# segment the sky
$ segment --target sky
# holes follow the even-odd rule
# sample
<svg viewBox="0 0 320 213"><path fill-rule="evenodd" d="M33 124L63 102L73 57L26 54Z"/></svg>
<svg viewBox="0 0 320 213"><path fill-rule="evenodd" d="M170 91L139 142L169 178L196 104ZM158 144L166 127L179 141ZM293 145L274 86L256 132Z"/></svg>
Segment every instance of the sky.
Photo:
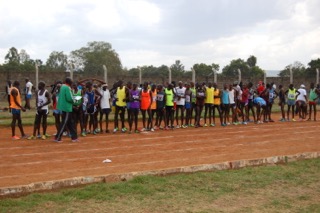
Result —
<svg viewBox="0 0 320 213"><path fill-rule="evenodd" d="M220 65L220 70L234 59L240 58L245 60L251 55L257 56L257 65L266 70L281 70L298 60L306 66L311 60L320 58L320 1L316 0L152 0L30 0L0 0L0 64L4 63L5 56L12 46L19 50L23 49L29 54L31 59L40 59L45 63L52 51L62 51L68 55L72 51L87 46L87 42L98 41L108 42L119 55L123 66L129 69L139 66L150 65L157 66L174 64L179 59L188 71L195 63L204 63L209 65L213 63Z"/></svg>

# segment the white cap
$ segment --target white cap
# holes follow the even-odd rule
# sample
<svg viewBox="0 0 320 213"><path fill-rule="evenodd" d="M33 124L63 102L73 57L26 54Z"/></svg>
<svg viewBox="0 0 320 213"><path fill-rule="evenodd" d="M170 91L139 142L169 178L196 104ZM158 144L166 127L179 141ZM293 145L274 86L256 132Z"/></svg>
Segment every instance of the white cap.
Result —
<svg viewBox="0 0 320 213"><path fill-rule="evenodd" d="M303 84L302 83L300 87L302 88L305 88L305 85Z"/></svg>

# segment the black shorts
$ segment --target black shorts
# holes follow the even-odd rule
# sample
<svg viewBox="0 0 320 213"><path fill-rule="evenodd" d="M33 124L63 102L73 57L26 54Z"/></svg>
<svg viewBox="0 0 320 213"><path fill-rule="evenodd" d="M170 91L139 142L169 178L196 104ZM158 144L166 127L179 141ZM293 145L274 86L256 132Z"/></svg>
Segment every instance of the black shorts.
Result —
<svg viewBox="0 0 320 213"><path fill-rule="evenodd" d="M49 111L50 110L44 109L39 109L41 110L37 110L36 114L40 116L48 115Z"/></svg>
<svg viewBox="0 0 320 213"><path fill-rule="evenodd" d="M103 114L107 114L107 115L111 112L111 108L104 108L99 111Z"/></svg>

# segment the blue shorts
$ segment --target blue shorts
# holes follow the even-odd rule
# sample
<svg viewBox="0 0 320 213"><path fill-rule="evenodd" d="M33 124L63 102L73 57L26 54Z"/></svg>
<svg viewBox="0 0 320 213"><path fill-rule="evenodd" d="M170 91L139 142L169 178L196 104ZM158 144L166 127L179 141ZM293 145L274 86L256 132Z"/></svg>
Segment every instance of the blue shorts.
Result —
<svg viewBox="0 0 320 213"><path fill-rule="evenodd" d="M186 102L185 105L185 109L191 109L191 103L190 102Z"/></svg>
<svg viewBox="0 0 320 213"><path fill-rule="evenodd" d="M287 105L290 106L294 106L295 104L295 100L292 100L288 99L287 101Z"/></svg>
<svg viewBox="0 0 320 213"><path fill-rule="evenodd" d="M62 113L62 111L58 109L54 109L53 112L53 114L57 115L61 115Z"/></svg>
<svg viewBox="0 0 320 213"><path fill-rule="evenodd" d="M12 108L11 111L12 114L19 115L21 114L21 110L20 109L16 109Z"/></svg>
<svg viewBox="0 0 320 213"><path fill-rule="evenodd" d="M27 99L31 99L32 98L32 94L27 94L26 97Z"/></svg>

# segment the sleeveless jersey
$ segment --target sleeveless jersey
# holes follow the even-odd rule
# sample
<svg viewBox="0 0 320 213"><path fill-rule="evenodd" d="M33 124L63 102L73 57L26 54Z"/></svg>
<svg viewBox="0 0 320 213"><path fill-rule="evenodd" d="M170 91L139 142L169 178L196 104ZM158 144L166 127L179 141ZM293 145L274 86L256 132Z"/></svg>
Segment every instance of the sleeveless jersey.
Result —
<svg viewBox="0 0 320 213"><path fill-rule="evenodd" d="M174 106L173 99L173 91L172 90L168 90L166 87L165 91L166 97L166 106Z"/></svg>
<svg viewBox="0 0 320 213"><path fill-rule="evenodd" d="M79 106L81 104L82 100L82 94L81 90L77 89L79 90L75 93L73 89L72 91L72 95L74 98L77 97L81 97L81 99L77 100L74 99L74 101L73 105L75 106Z"/></svg>
<svg viewBox="0 0 320 213"><path fill-rule="evenodd" d="M214 105L220 105L221 103L221 99L219 95L220 95L220 90L219 89L215 89L214 92Z"/></svg>
<svg viewBox="0 0 320 213"><path fill-rule="evenodd" d="M38 103L38 107L43 106L41 108L43 110L48 110L48 105L42 106L45 102L46 103L48 100L49 99L45 96L47 92L47 90L45 90L41 96L40 93L42 91L38 91L38 97L37 95Z"/></svg>
<svg viewBox="0 0 320 213"><path fill-rule="evenodd" d="M296 93L296 89L291 89L293 90L289 89L288 90L288 100L295 100Z"/></svg>
<svg viewBox="0 0 320 213"><path fill-rule="evenodd" d="M151 109L156 109L157 107L157 91L156 89L153 93L151 90L152 96L152 100Z"/></svg>
<svg viewBox="0 0 320 213"><path fill-rule="evenodd" d="M117 89L116 96L118 99L116 102L116 106L123 107L127 106L126 105L126 102L123 100L126 99L126 89L123 85L122 90L119 86Z"/></svg>
<svg viewBox="0 0 320 213"><path fill-rule="evenodd" d="M14 98L11 94L10 97L10 108L15 109L22 109L14 102ZM11 93L14 89L15 91L16 89L17 93L16 99L19 105L21 106L21 96L19 90L15 87L11 87Z"/></svg>
<svg viewBox="0 0 320 213"><path fill-rule="evenodd" d="M157 92L157 109L161 109L165 106L164 99L164 93L162 90L161 92Z"/></svg>
<svg viewBox="0 0 320 213"><path fill-rule="evenodd" d="M141 90L141 109L143 110L147 110L149 107L151 103L150 90L144 91L145 90Z"/></svg>
<svg viewBox="0 0 320 213"><path fill-rule="evenodd" d="M208 104L213 104L214 102L214 88L210 87L212 88L207 87L205 91L206 93L205 103Z"/></svg>
<svg viewBox="0 0 320 213"><path fill-rule="evenodd" d="M314 101L318 96L316 92L316 91L315 87L314 89L310 89L309 99L310 101Z"/></svg>
<svg viewBox="0 0 320 213"><path fill-rule="evenodd" d="M222 93L222 103L225 104L229 104L230 103L229 100L229 91L227 90L223 90Z"/></svg>
<svg viewBox="0 0 320 213"><path fill-rule="evenodd" d="M140 91L138 90L130 90L130 94L132 98L132 101L130 103L130 108L133 109L138 109L140 108L140 104L139 95Z"/></svg>

